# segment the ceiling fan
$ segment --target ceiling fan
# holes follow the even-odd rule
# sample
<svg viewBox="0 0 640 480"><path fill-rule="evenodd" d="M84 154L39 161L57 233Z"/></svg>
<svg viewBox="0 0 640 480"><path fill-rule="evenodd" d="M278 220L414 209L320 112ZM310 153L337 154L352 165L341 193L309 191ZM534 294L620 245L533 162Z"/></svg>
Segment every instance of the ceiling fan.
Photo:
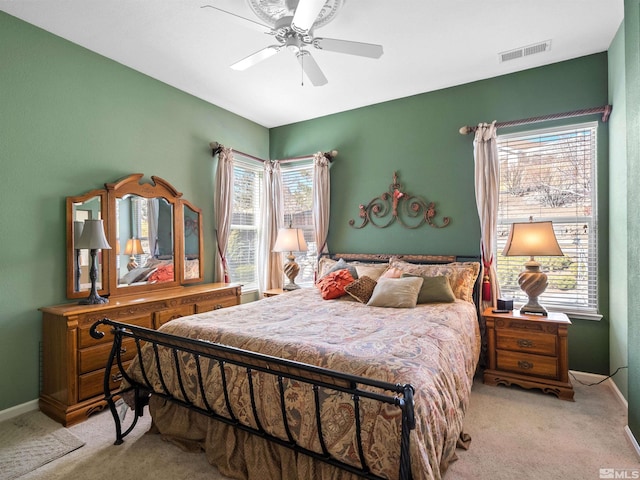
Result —
<svg viewBox="0 0 640 480"><path fill-rule="evenodd" d="M311 54L309 48L373 58L379 58L384 53L381 45L314 36L314 29L324 25L333 19L346 0L246 0L258 18L269 25L249 19L210 5L205 5L201 8L211 8L228 15L230 19L246 27L252 28L275 38L278 43L270 45L246 57L231 65L234 70L245 70L278 53L284 49L292 51L298 60L304 73L314 86L320 86L326 84L328 80Z"/></svg>

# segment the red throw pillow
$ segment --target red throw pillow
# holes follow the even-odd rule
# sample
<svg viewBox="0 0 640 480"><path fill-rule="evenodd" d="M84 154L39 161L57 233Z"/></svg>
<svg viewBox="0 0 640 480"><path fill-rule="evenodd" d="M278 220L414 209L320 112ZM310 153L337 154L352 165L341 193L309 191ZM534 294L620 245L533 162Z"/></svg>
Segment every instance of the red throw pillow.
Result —
<svg viewBox="0 0 640 480"><path fill-rule="evenodd" d="M354 281L352 274L346 269L342 269L330 273L320 279L316 285L320 290L323 299L333 299L338 298L346 294L345 287Z"/></svg>
<svg viewBox="0 0 640 480"><path fill-rule="evenodd" d="M174 280L173 263L168 265L164 265L157 268L157 270L150 275L147 280L150 283L157 283L173 281Z"/></svg>

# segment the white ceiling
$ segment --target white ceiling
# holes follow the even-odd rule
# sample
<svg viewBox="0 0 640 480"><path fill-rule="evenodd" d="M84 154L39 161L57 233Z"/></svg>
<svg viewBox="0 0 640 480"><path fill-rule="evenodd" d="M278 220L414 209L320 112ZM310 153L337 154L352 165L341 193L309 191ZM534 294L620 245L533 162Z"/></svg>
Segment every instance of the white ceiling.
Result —
<svg viewBox="0 0 640 480"><path fill-rule="evenodd" d="M300 66L291 53L286 50L245 71L233 71L228 65L274 42L272 37L229 21L229 16L201 6L208 4L257 21L245 0L0 0L1 10L195 96L270 128L364 106L514 72L607 50L623 18L623 0L347 0L335 19L314 33L318 36L384 45L384 55L378 60L310 49L329 81L327 85L315 88L306 79L303 86ZM552 40L550 51L503 63L499 62L499 52Z"/></svg>

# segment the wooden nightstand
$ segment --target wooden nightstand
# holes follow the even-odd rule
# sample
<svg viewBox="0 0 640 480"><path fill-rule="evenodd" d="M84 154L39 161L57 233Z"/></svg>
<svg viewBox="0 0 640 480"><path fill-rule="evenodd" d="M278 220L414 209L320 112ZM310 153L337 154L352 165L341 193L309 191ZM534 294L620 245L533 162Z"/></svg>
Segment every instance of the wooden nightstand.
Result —
<svg viewBox="0 0 640 480"><path fill-rule="evenodd" d="M276 296L285 293L285 290L281 289L272 289L266 290L263 292L263 296L266 298Z"/></svg>
<svg viewBox="0 0 640 480"><path fill-rule="evenodd" d="M484 374L484 383L491 385L518 385L524 388L539 388L546 393L552 393L561 399L573 401L574 391L568 375L568 350L567 331L571 322L564 313L551 312L546 316L522 314L517 310L506 313L493 313L490 307L483 312L486 323L489 365Z"/></svg>

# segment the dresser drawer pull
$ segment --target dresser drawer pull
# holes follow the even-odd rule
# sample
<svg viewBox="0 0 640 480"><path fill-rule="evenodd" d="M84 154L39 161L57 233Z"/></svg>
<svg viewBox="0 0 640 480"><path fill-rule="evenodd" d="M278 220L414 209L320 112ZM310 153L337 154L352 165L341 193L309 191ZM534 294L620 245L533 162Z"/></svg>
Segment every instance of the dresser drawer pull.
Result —
<svg viewBox="0 0 640 480"><path fill-rule="evenodd" d="M120 352L120 354L125 354L127 352L127 348L125 347L121 347Z"/></svg>
<svg viewBox="0 0 640 480"><path fill-rule="evenodd" d="M223 307L224 306L220 304L217 304L214 306L214 310L222 309Z"/></svg>
<svg viewBox="0 0 640 480"><path fill-rule="evenodd" d="M534 346L534 345L533 341L526 339L519 339L517 340L517 344L519 347L530 348Z"/></svg>
<svg viewBox="0 0 640 480"><path fill-rule="evenodd" d="M112 378L112 382L117 382L122 380L123 376L121 372L116 373L118 374L114 374L110 377Z"/></svg>
<svg viewBox="0 0 640 480"><path fill-rule="evenodd" d="M518 367L522 368L523 369L528 370L534 367L533 363L526 361L518 361Z"/></svg>

